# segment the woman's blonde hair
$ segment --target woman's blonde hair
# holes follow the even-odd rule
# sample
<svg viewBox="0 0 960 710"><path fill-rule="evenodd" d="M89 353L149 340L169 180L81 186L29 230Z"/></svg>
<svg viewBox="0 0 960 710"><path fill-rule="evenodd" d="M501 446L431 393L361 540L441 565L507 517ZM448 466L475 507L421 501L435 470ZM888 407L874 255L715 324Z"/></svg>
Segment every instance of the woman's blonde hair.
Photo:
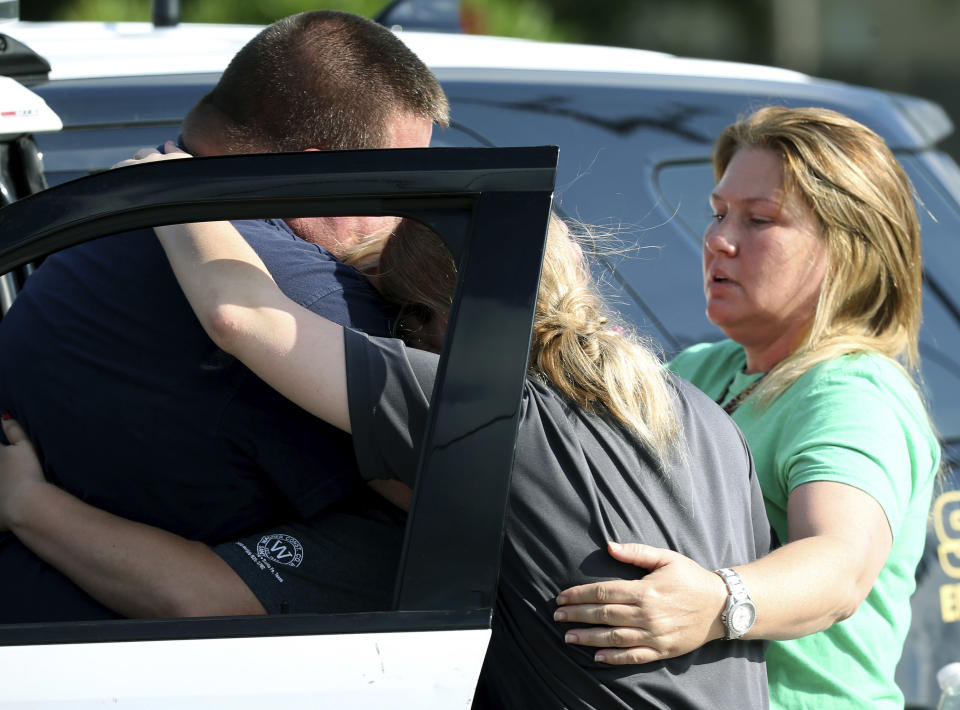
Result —
<svg viewBox="0 0 960 710"><path fill-rule="evenodd" d="M631 430L651 451L662 465L677 452L680 429L675 411L672 387L660 360L649 345L639 340L632 331L616 323L597 291L579 245L559 217L551 217L537 298L528 374L553 386L579 407L602 416L610 415ZM348 257L348 262L369 273L374 261L378 265L371 278L385 297L401 309L397 334L418 348L428 339L421 336L445 327L456 278L455 263L439 236L414 220L404 219L392 235L381 233L367 240Z"/></svg>
<svg viewBox="0 0 960 710"><path fill-rule="evenodd" d="M715 142L713 154L714 177L719 181L735 153L742 148L769 149L780 157L785 192L795 191L817 217L828 254L828 265L812 325L804 345L772 369L755 394L760 403L770 403L814 365L845 354L872 352L889 357L910 372L916 372L921 314L922 270L920 229L909 178L881 137L865 126L837 112L820 108L791 108L765 107L726 128Z"/></svg>

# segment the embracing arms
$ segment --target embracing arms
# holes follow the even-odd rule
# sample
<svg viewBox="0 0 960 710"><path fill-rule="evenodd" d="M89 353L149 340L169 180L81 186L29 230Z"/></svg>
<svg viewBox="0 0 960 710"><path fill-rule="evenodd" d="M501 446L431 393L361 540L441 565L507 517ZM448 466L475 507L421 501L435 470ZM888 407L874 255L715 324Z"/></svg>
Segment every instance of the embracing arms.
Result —
<svg viewBox="0 0 960 710"><path fill-rule="evenodd" d="M788 501L789 542L758 561L736 567L758 608L757 622L745 638L790 639L820 631L853 614L868 594L886 560L893 541L885 513L873 497L847 484L822 481L797 486ZM623 545L610 550L616 559L652 570L643 580L603 582L564 590L559 596L556 620L582 624L605 624L601 627L573 629L567 633L567 642L600 648L596 659L615 664L638 663L681 655L724 635L720 616L728 593L720 577L678 553L644 545Z"/></svg>
<svg viewBox="0 0 960 710"><path fill-rule="evenodd" d="M264 607L225 561L207 546L149 526L123 519L91 506L45 482L30 444L15 421L4 420L12 445L0 451L0 529L10 529L30 549L65 574L97 600L121 614L135 617L214 615L264 613ZM256 254L229 223L159 228L158 233L178 278L205 329L218 344L248 364L261 377L313 413L349 431L342 328L297 306L283 296ZM396 482L381 481L370 486L401 507L409 506L409 489ZM138 161L156 152L149 150L130 163Z"/></svg>
<svg viewBox="0 0 960 710"><path fill-rule="evenodd" d="M8 529L38 556L59 570L100 603L124 616L141 618L219 615L264 614L265 610L252 592L228 564L207 546L156 528L121 518L87 504L68 493L46 482L32 447L20 426L13 419L5 418L2 427L11 445L0 448L0 529Z"/></svg>
<svg viewBox="0 0 960 710"><path fill-rule="evenodd" d="M155 231L166 253L180 286L205 331L220 348L233 355L280 393L312 414L345 431L350 432L342 326L305 309L284 295L257 254L228 221L155 227ZM121 167L159 160L190 158L172 142L166 142L163 155L154 149L144 149L113 167Z"/></svg>
<svg viewBox="0 0 960 710"><path fill-rule="evenodd" d="M342 327L296 304L281 292L257 254L228 222L161 226L155 230L174 270L175 275L205 331L220 348L235 356L272 387L314 415L345 431L350 431Z"/></svg>

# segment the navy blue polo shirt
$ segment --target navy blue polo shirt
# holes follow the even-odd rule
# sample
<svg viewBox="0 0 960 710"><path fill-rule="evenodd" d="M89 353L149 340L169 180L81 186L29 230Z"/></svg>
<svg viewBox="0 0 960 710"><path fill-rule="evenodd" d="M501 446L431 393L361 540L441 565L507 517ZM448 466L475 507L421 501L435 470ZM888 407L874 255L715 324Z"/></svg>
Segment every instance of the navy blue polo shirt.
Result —
<svg viewBox="0 0 960 710"><path fill-rule="evenodd" d="M119 515L209 543L232 539L280 521L311 517L361 484L349 436L314 418L276 393L233 357L218 349L203 331L181 292L152 229L92 241L50 256L29 280L0 327L0 406L19 419L34 442L49 480L92 504ZM320 247L301 240L280 220L234 222L257 252L287 295L307 308L341 324L377 334L389 334L389 313L365 278ZM0 578L17 578L3 560L24 557L7 549L17 541L0 540Z"/></svg>

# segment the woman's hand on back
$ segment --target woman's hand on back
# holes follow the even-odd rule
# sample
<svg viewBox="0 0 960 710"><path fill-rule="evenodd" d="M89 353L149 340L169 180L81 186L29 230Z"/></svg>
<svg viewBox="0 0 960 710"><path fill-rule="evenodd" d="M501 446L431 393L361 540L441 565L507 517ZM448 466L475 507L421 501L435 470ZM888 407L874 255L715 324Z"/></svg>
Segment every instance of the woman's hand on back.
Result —
<svg viewBox="0 0 960 710"><path fill-rule="evenodd" d="M615 665L644 663L682 655L724 635L720 614L726 602L727 589L719 576L679 553L646 545L608 543L608 551L616 560L651 570L643 579L601 582L569 588L558 595L555 620L559 622L604 625L587 628L575 628L566 632L565 640L569 643L599 648L594 660Z"/></svg>

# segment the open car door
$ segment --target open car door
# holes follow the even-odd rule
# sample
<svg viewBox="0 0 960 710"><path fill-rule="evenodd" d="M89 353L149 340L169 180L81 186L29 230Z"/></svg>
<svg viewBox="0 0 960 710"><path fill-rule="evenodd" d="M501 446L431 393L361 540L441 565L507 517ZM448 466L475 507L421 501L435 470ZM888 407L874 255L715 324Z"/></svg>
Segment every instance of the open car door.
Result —
<svg viewBox="0 0 960 710"><path fill-rule="evenodd" d="M518 415L557 159L556 147L499 149L426 149L327 152L217 157L149 164L90 176L33 194L0 209L0 275L18 270L52 252L99 237L163 223L266 217L357 215L400 215L422 221L443 237L458 265L458 281L420 458L393 610L374 613L0 625L0 707L260 708L275 703L284 707L469 708L489 637Z"/></svg>

